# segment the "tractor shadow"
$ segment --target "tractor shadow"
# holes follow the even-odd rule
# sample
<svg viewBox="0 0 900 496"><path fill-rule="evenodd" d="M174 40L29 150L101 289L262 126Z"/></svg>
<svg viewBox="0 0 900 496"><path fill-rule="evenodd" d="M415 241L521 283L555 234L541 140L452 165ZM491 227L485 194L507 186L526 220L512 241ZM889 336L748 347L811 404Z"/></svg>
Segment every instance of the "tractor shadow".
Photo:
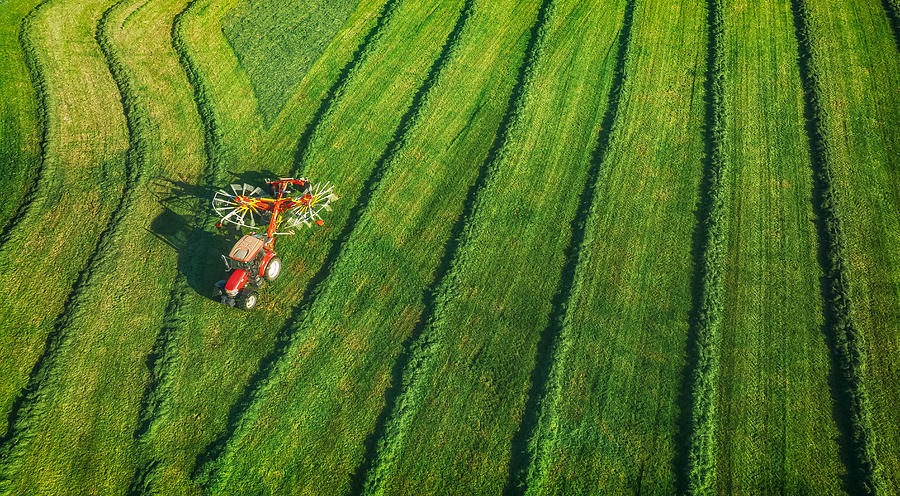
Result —
<svg viewBox="0 0 900 496"><path fill-rule="evenodd" d="M151 189L164 209L150 223L148 230L157 239L171 247L177 254L176 268L185 278L189 286L200 295L213 299L215 283L225 276L225 268L222 258L244 233L240 228L229 224L220 228L214 227L219 218L209 205L216 191L231 184L249 184L265 188L265 179L273 179L281 176L270 171L253 171L239 174L229 173L230 177L222 181L222 185L195 184L169 179L156 179L151 184Z"/></svg>

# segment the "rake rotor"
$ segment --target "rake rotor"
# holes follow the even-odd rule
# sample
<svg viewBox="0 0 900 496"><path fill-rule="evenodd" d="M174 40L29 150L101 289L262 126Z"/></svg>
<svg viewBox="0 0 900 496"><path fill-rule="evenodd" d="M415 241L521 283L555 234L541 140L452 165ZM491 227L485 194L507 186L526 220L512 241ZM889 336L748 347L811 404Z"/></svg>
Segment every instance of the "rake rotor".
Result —
<svg viewBox="0 0 900 496"><path fill-rule="evenodd" d="M241 227L253 229L268 225L270 235L276 234L277 229L283 224L289 229L300 225L310 226L314 223L318 225L324 224L320 213L331 210L330 203L339 199L333 192L334 187L328 183L311 184L306 178L283 178L275 181L266 181L272 187L274 196L266 196L262 188L246 184L232 184L214 194L212 201L212 207L220 217L220 224L232 224ZM289 192L288 187L296 189Z"/></svg>

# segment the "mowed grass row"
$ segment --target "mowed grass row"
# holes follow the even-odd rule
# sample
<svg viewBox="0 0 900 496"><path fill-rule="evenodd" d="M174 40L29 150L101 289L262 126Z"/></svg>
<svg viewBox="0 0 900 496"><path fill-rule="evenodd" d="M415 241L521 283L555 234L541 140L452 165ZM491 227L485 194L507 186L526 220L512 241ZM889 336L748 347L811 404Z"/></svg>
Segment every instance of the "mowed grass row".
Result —
<svg viewBox="0 0 900 496"><path fill-rule="evenodd" d="M11 233L12 237L0 250L0 285L6 297L0 303L0 354L2 366L2 418L8 422L2 442L3 464L12 463L15 457L7 454L20 441L27 441L34 432L31 421L40 414L33 409L43 402L47 383L55 381L60 349L68 345L69 332L63 329L75 292L87 276L87 265L100 254L98 239L120 201L124 178L124 152L128 145L118 94L92 32L104 6L91 2L74 5L48 1L34 8L22 36L33 60L34 70L45 83L46 128L42 175L47 179L38 185L36 203Z"/></svg>
<svg viewBox="0 0 900 496"><path fill-rule="evenodd" d="M778 0L759 3L752 9L745 3L725 4L723 45L729 48L725 63L727 124L725 136L731 193L724 221L729 224L724 280L725 290L715 442L717 475L714 488L716 493L776 492L830 494L840 493L845 469L841 460L840 431L832 415L833 400L829 385L831 366L824 334L817 233L813 219L811 170L803 109L803 99L790 3Z"/></svg>
<svg viewBox="0 0 900 496"><path fill-rule="evenodd" d="M691 425L682 417L687 399L681 391L689 377L686 367L689 316L692 304L692 254L704 145L704 97L707 9L704 1L637 2L635 8L621 104L604 167L605 180L599 183L591 219L593 233L580 290L573 296L569 353L556 366L563 367L556 417L548 424L554 433L540 474L543 493L564 494L618 492L669 493L686 488L687 454L682 440Z"/></svg>
<svg viewBox="0 0 900 496"><path fill-rule="evenodd" d="M689 396L689 402L683 405L681 427L687 440L686 453L677 453L676 458L687 455L687 491L692 494L710 494L716 477L715 425L717 420L720 345L722 337L724 297L724 275L728 233L727 214L730 183L728 176L730 161L726 158L724 138L727 115L725 100L726 87L723 6L721 0L706 0L706 23L707 37L704 92L705 108L703 174L701 180L693 247L694 267L694 299L687 345L688 357L686 373L685 394Z"/></svg>
<svg viewBox="0 0 900 496"><path fill-rule="evenodd" d="M848 319L854 331L847 336L833 336L838 378L847 375L843 382L855 399L861 391L865 397L861 403L844 401L838 404L839 411L851 419L849 449L857 451L854 455L860 465L856 470L870 469L873 474L856 473L864 482L877 486L886 494L900 485L900 458L895 447L900 435L900 414L896 408L900 381L900 247L900 177L897 166L900 155L900 100L896 96L899 89L900 60L892 43L889 21L880 5L862 2L846 3L828 1L805 3L812 71L818 104L817 116L819 141L827 147L821 153L823 164L813 164L817 174L831 177L822 194L840 225L840 262L842 270L827 274L833 287L842 289L828 305L848 315L834 315L839 324ZM832 229L832 220L826 217L827 228ZM849 404L855 411L846 411ZM879 463L884 473L878 473Z"/></svg>
<svg viewBox="0 0 900 496"><path fill-rule="evenodd" d="M28 39L23 37L33 16L29 15L38 1L20 1L0 3L0 56L4 62L0 68L0 132L0 188L4 195L4 200L0 206L0 247L4 243L17 221L23 217L31 200L36 196L36 182L40 170L45 98L41 79L34 66L33 56L28 54Z"/></svg>
<svg viewBox="0 0 900 496"><path fill-rule="evenodd" d="M242 490L260 483L284 489L290 483L297 492L358 492L365 477L364 465L372 458L372 438L386 415L385 389L401 387L391 372L420 315L430 280L444 262L441 247L458 226L454 224L493 138L521 56L521 39L536 11L536 5L469 3L455 3L458 18L431 69L434 87L426 81L418 90L423 108L410 107L410 126L398 126L395 144L406 143L402 148L389 147L378 161L391 160L381 186L344 247L320 293L298 325L297 337L280 368L284 377L253 400L260 403L250 425L241 424L236 431L244 437L227 448L218 476L224 491ZM251 458L234 456L249 451L257 454ZM517 20L498 26L497 18Z"/></svg>

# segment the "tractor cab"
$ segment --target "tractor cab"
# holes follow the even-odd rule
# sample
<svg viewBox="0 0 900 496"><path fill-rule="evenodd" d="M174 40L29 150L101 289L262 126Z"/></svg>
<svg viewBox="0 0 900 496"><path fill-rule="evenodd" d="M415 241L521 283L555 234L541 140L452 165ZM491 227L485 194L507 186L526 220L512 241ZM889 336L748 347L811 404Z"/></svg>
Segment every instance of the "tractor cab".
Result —
<svg viewBox="0 0 900 496"><path fill-rule="evenodd" d="M264 241L253 235L245 235L235 244L228 255L227 264L230 268L237 268L253 272L258 274L264 251ZM253 271L254 267L257 270Z"/></svg>

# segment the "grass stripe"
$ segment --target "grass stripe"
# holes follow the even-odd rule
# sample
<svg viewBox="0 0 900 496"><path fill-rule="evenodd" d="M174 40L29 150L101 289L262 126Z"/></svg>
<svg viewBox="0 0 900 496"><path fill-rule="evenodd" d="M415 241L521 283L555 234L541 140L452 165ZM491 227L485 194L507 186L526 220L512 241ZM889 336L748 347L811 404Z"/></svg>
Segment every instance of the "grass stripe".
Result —
<svg viewBox="0 0 900 496"><path fill-rule="evenodd" d="M124 0L119 1L104 12L95 30L95 38L104 56L120 95L129 135L129 145L125 159L125 183L117 205L96 242L84 269L80 271L67 296L62 311L55 320L53 328L47 337L43 351L31 371L27 384L14 403L9 416L9 427L7 433L0 441L0 491L7 484L18 467L21 458L35 436L39 434L35 426L48 409L47 400L59 374L60 359L72 342L71 323L84 312L83 303L87 294L96 287L94 277L101 265L111 258L115 250L116 242L120 234L119 227L135 199L135 188L141 177L146 144L143 133L147 125L146 111L136 99L131 76L119 58L114 47L108 39L107 25L111 11Z"/></svg>
<svg viewBox="0 0 900 496"><path fill-rule="evenodd" d="M723 270L727 249L727 202L728 198L727 163L723 145L725 129L725 91L722 5L720 0L707 0L707 46L705 96L705 108L703 176L701 180L693 247L694 269L693 284L694 292L687 348L689 352L685 377L690 381L686 384L681 429L686 435L686 442L677 456L676 467L676 483L680 490L693 494L711 494L714 490L716 464L715 435L721 332L724 298Z"/></svg>
<svg viewBox="0 0 900 496"><path fill-rule="evenodd" d="M876 439L872 425L870 407L863 381L863 373L865 366L865 342L852 315L846 249L838 207L838 198L834 188L834 173L828 151L829 145L824 125L825 113L823 109L813 43L810 33L810 16L804 0L790 0L798 48L798 62L803 92L805 116L814 186L812 196L820 247L819 262L823 270L822 289L826 338L832 355L835 408L839 415L844 432L845 458L848 471L847 490L855 494L888 494L875 450Z"/></svg>
<svg viewBox="0 0 900 496"><path fill-rule="evenodd" d="M572 343L574 302L578 300L590 260L590 252L598 211L596 207L598 187L603 182L605 161L615 127L626 75L625 66L631 37L635 0L628 0L625 7L611 86L606 99L606 109L602 118L596 146L592 154L588 172L570 228L572 234L564 253L564 260L559 283L554 295L549 321L540 338L535 365L531 375L525 408L518 430L512 439L510 469L504 494L540 493L548 467L548 447L554 443L555 435L552 425L555 420L562 387L564 364Z"/></svg>
<svg viewBox="0 0 900 496"><path fill-rule="evenodd" d="M423 294L424 309L411 334L403 343L401 352L392 370L391 386L386 392L386 404L376 423L373 437L367 441L367 453L363 463L354 476L354 493L377 494L383 492L382 482L391 469L411 420L424 401L422 388L435 347L434 329L446 310L447 303L453 297L455 285L464 264L464 255L470 240L474 237L479 206L486 201L493 179L507 152L507 145L510 137L519 124L519 119L534 79L534 69L543 47L546 22L551 13L553 0L544 0L529 31L528 45L504 114L486 158L480 168L475 182L469 189L461 211L444 246L434 280Z"/></svg>

